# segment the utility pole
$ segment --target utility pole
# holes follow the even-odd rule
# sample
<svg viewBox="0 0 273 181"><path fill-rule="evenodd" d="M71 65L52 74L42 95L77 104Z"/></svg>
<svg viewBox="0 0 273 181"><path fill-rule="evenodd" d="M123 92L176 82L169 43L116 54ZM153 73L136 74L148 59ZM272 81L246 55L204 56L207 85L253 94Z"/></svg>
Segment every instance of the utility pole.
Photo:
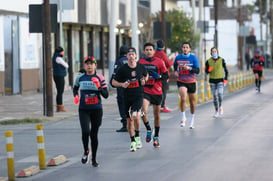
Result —
<svg viewBox="0 0 273 181"><path fill-rule="evenodd" d="M116 37L115 32L116 22L116 0L111 0L110 3L111 10L109 19L110 20L109 31L109 81L112 75L114 70L114 66L116 55ZM110 85L109 86L110 88Z"/></svg>
<svg viewBox="0 0 273 181"><path fill-rule="evenodd" d="M62 46L63 46L63 35L62 28L63 30L62 25L62 15L63 9L62 8L63 4L62 6L62 0L59 0L59 11L60 25L59 29L60 33L60 39L59 37L60 41L59 45Z"/></svg>
<svg viewBox="0 0 273 181"><path fill-rule="evenodd" d="M238 38L238 68L241 70L243 70L243 53L242 49L243 45L243 37L239 35ZM242 28L243 24L242 18L241 7L241 0L238 0L238 4L237 5L238 9L238 13L237 20L239 24L239 27Z"/></svg>
<svg viewBox="0 0 273 181"><path fill-rule="evenodd" d="M50 5L49 0L44 0L44 24L43 30L44 44L44 57L46 68L46 78L45 76L46 82L46 115L50 117L54 116L53 115L53 102L52 83L52 70L51 51L51 25L50 20L51 22L50 9Z"/></svg>
<svg viewBox="0 0 273 181"><path fill-rule="evenodd" d="M214 12L215 26L214 41L215 46L214 44L214 46L218 48L218 0L214 0Z"/></svg>
<svg viewBox="0 0 273 181"><path fill-rule="evenodd" d="M196 21L195 12L195 8L196 0L191 0L192 6L192 16L194 25L193 30L193 34L195 34L196 28Z"/></svg>
<svg viewBox="0 0 273 181"><path fill-rule="evenodd" d="M131 17L132 21L131 25L132 33L132 46L136 49L137 53L137 56L140 57L139 53L138 38L137 29L138 31L138 23L137 4L137 0L131 0Z"/></svg>
<svg viewBox="0 0 273 181"><path fill-rule="evenodd" d="M205 60L203 58L203 34L204 31L205 33L205 28L206 28L204 25L203 30L203 31L202 33L202 28L200 32L199 47L199 57L202 77L204 78L204 66L205 62L204 64ZM203 4L203 0L199 0L199 22L202 22L204 20L203 17L203 8L204 8Z"/></svg>
<svg viewBox="0 0 273 181"><path fill-rule="evenodd" d="M160 32L162 32L161 36L163 41L165 42L165 52L167 47L166 45L167 45L166 26L166 20L165 5L165 0L161 0L161 18L162 22L161 27L162 31Z"/></svg>
<svg viewBox="0 0 273 181"><path fill-rule="evenodd" d="M263 41L263 33L262 30L263 32L262 27L262 0L259 0L259 7L260 21L260 40Z"/></svg>

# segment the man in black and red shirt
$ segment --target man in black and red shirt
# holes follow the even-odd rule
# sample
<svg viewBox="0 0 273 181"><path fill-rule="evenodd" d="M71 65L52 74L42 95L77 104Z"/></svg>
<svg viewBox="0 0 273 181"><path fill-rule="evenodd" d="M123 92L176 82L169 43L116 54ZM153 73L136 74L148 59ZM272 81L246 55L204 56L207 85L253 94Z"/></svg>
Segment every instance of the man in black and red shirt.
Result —
<svg viewBox="0 0 273 181"><path fill-rule="evenodd" d="M127 56L128 60L128 64L125 64L120 67L112 81L112 85L116 87L120 87L124 88L124 95L125 111L127 119L127 126L128 130L131 140L130 151L135 151L143 146L142 145L139 134L140 128L140 119L141 109L143 102L143 91L144 93L143 87L148 79L147 71L144 66L136 61L136 52L135 48L130 47L128 50Z"/></svg>
<svg viewBox="0 0 273 181"><path fill-rule="evenodd" d="M256 50L255 52L255 56L251 59L251 63L250 64L253 70L253 72L255 76L256 91L259 92L260 92L261 82L262 77L263 73L264 60L262 56L260 56L260 50Z"/></svg>
<svg viewBox="0 0 273 181"><path fill-rule="evenodd" d="M154 57L155 50L154 48L154 44L150 43L145 43L144 48L145 58L140 59L139 62L145 66L149 74L149 78L144 87L144 95L142 111L142 119L147 130L146 141L147 142L151 142L152 130L149 124L147 112L150 103L151 105L152 103L153 107L154 121L155 133L153 138L154 142L153 144L155 148L156 148L160 147L159 142L160 117L160 110L162 99L162 84L161 80L164 79L164 80L168 79L168 71L164 63L160 58Z"/></svg>

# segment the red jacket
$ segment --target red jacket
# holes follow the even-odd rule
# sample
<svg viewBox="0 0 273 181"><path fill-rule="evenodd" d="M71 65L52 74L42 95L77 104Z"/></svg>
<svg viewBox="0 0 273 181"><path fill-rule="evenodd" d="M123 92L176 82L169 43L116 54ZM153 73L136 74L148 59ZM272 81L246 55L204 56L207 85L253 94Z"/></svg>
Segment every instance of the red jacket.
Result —
<svg viewBox="0 0 273 181"><path fill-rule="evenodd" d="M173 65L174 61L169 60L166 54L163 49L161 50L156 50L154 56L155 57L157 57L161 59L161 61L162 59L165 65L168 70L168 75L169 73L169 68Z"/></svg>

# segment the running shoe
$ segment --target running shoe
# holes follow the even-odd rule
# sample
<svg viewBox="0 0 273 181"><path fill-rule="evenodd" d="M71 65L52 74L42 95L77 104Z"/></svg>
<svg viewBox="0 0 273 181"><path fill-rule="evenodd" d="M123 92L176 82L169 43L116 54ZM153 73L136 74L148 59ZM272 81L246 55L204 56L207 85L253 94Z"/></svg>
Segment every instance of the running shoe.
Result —
<svg viewBox="0 0 273 181"><path fill-rule="evenodd" d="M92 160L92 163L91 163L93 167L98 167L99 165L96 160Z"/></svg>
<svg viewBox="0 0 273 181"><path fill-rule="evenodd" d="M162 109L160 111L165 113L169 113L173 111L169 109L169 108L165 106L160 108Z"/></svg>
<svg viewBox="0 0 273 181"><path fill-rule="evenodd" d="M91 153L89 149L88 151L84 153L81 160L82 164L84 164L88 163L90 156Z"/></svg>
<svg viewBox="0 0 273 181"><path fill-rule="evenodd" d="M188 128L193 129L194 129L194 119L193 119L191 120L190 121L190 127Z"/></svg>
<svg viewBox="0 0 273 181"><path fill-rule="evenodd" d="M135 152L137 150L136 143L135 141L132 141L130 146L130 150L131 152Z"/></svg>
<svg viewBox="0 0 273 181"><path fill-rule="evenodd" d="M220 106L219 111L220 115L223 115L224 111L222 106Z"/></svg>
<svg viewBox="0 0 273 181"><path fill-rule="evenodd" d="M213 116L214 117L216 118L219 117L219 113L220 112L216 111Z"/></svg>
<svg viewBox="0 0 273 181"><path fill-rule="evenodd" d="M147 130L146 138L146 142L149 143L151 141L152 131L153 130Z"/></svg>
<svg viewBox="0 0 273 181"><path fill-rule="evenodd" d="M153 145L155 148L159 148L160 146L159 141L159 137L153 137L153 141L154 141Z"/></svg>
<svg viewBox="0 0 273 181"><path fill-rule="evenodd" d="M135 137L136 145L137 150L138 149L142 148L142 143L140 137L138 136L139 137Z"/></svg>
<svg viewBox="0 0 273 181"><path fill-rule="evenodd" d="M183 127L185 127L186 121L186 119L182 119L181 123L180 121L180 126Z"/></svg>

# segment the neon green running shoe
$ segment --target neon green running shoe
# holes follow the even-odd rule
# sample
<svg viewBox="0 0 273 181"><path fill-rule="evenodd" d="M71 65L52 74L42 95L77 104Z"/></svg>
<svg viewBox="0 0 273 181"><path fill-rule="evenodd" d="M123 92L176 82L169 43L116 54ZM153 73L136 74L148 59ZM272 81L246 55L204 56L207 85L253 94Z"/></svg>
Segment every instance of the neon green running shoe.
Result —
<svg viewBox="0 0 273 181"><path fill-rule="evenodd" d="M130 146L130 150L131 152L135 152L137 150L136 143L135 141L132 141Z"/></svg>
<svg viewBox="0 0 273 181"><path fill-rule="evenodd" d="M142 143L140 137L138 136L139 137L135 137L136 145L137 150L138 149L142 148Z"/></svg>

